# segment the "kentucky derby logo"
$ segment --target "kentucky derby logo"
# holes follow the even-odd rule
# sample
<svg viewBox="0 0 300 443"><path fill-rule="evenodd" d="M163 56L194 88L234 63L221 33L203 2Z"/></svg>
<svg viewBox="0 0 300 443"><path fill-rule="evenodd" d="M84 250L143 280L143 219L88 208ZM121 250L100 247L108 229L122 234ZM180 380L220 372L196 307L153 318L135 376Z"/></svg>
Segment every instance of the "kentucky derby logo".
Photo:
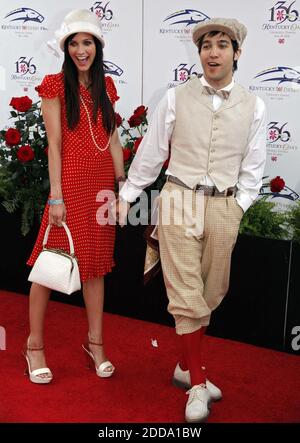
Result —
<svg viewBox="0 0 300 443"><path fill-rule="evenodd" d="M44 16L40 14L40 13L33 9L25 7L21 8L19 8L12 11L5 16L5 18L8 18L10 22L14 22L19 21L17 22L27 23L28 21L42 23L44 20Z"/></svg>
<svg viewBox="0 0 300 443"><path fill-rule="evenodd" d="M163 21L165 27L160 28L159 31L160 34L171 36L173 38L177 38L182 41L190 41L191 37L191 33L193 28L196 24L204 21L210 18L209 16L202 12L198 10L190 9L185 9L183 10L177 11L167 16Z"/></svg>
<svg viewBox="0 0 300 443"><path fill-rule="evenodd" d="M278 67L271 68L261 72L254 77L256 78L260 78L262 83L263 82L267 82L274 81L279 83L277 84L288 83L286 82L300 84L300 71L297 70L289 67L282 67L280 66Z"/></svg>
<svg viewBox="0 0 300 443"><path fill-rule="evenodd" d="M31 8L23 7L13 10L5 15L4 19L7 23L1 25L1 29L7 31L12 31L16 33L20 37L27 37L36 31L47 31L47 28L40 24L45 21L45 17L39 12Z"/></svg>
<svg viewBox="0 0 300 443"><path fill-rule="evenodd" d="M103 63L105 74L114 75L120 77L123 73L123 69L118 66L115 64L109 61L103 61Z"/></svg>
<svg viewBox="0 0 300 443"><path fill-rule="evenodd" d="M114 29L119 27L119 23L115 21L115 17L112 9L110 5L110 1L105 2L101 1L96 1L98 2L94 2L90 9L91 12L94 12L101 21L103 34L105 34L108 32L112 31Z"/></svg>
<svg viewBox="0 0 300 443"><path fill-rule="evenodd" d="M193 75L197 75L197 72L193 68L197 65L193 64L192 67L185 63L181 63L173 70L174 74L173 79L168 85L169 88L177 85L181 83L185 83L189 78L189 77Z"/></svg>
<svg viewBox="0 0 300 443"><path fill-rule="evenodd" d="M287 122L272 121L268 123L267 140L267 152L272 162L276 162L281 160L284 156L295 155L296 152L298 152L298 146L293 139L291 130L290 130Z"/></svg>
<svg viewBox="0 0 300 443"><path fill-rule="evenodd" d="M17 73L15 74L21 74L22 76L27 74L31 74L31 75L35 74L36 70L36 65L32 63L32 61L33 57L32 57L28 60L26 60L26 57L20 57L15 64L16 68L15 72Z"/></svg>
<svg viewBox="0 0 300 443"><path fill-rule="evenodd" d="M278 44L284 44L292 40L289 38L294 34L300 29L299 23L299 13L295 6L296 1L291 2L283 1L277 1L268 11L268 21L262 25L262 31L269 31L277 40Z"/></svg>
<svg viewBox="0 0 300 443"><path fill-rule="evenodd" d="M271 190L270 183L265 183L267 184L263 184L260 190L259 195L262 196L268 196L272 199L278 198L282 198L288 200L295 201L299 199L299 194L284 184L284 187L279 191L281 192L272 192ZM264 179L269 177L267 176L266 176L262 178Z"/></svg>
<svg viewBox="0 0 300 443"><path fill-rule="evenodd" d="M104 70L105 74L109 75L113 75L117 78L113 80L116 81L114 82L120 85L121 84L126 84L127 82L123 74L124 74L124 70L120 67L114 63L110 61L106 60L103 61Z"/></svg>
<svg viewBox="0 0 300 443"><path fill-rule="evenodd" d="M202 22L209 18L208 16L200 11L192 9L187 9L179 11L178 11L171 14L164 20L164 22L168 22L169 25L184 24L185 26L194 25L200 22Z"/></svg>
<svg viewBox="0 0 300 443"><path fill-rule="evenodd" d="M93 5L90 9L90 11L95 13L98 17L101 20L105 20L109 21L111 20L113 16L113 12L108 6L110 2L108 2L104 5L102 4L106 2L101 1L99 2L95 2Z"/></svg>
<svg viewBox="0 0 300 443"><path fill-rule="evenodd" d="M282 100L287 98L296 93L299 94L300 88L300 70L298 66L294 68L285 66L279 66L267 69L260 72L254 76L256 83L249 86L249 91L257 93L264 92L270 99L277 100Z"/></svg>
<svg viewBox="0 0 300 443"><path fill-rule="evenodd" d="M273 22L282 23L286 21L293 22L297 21L299 14L297 10L292 8L296 1L294 1L290 4L288 5L286 1L279 1L271 8L270 9L270 20L268 21Z"/></svg>
<svg viewBox="0 0 300 443"><path fill-rule="evenodd" d="M36 82L41 81L41 77L36 75L37 70L37 66L36 65L33 61L33 57L28 58L23 56L18 58L16 62L14 63L15 67L14 73L11 75L11 79L14 80L21 81L23 85L28 85L34 82Z"/></svg>
<svg viewBox="0 0 300 443"><path fill-rule="evenodd" d="M289 141L291 136L290 132L286 130L286 128L287 122L280 126L278 123L280 122L270 122L268 125L268 142L270 143L274 143L278 141L285 143Z"/></svg>

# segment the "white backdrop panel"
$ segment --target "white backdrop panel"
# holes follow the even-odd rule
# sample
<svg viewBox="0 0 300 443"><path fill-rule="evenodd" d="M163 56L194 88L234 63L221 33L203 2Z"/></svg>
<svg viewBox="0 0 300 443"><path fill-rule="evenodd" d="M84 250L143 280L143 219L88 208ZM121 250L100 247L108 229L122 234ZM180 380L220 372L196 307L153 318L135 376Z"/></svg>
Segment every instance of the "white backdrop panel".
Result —
<svg viewBox="0 0 300 443"><path fill-rule="evenodd" d="M40 83L45 74L59 72L63 61L63 54L59 51L61 57L57 57L47 48L47 41L52 40L54 36L54 32L58 29L63 18L71 9L82 8L92 9L101 19L104 37L106 42L104 50L104 59L115 82L121 99L116 106L116 110L125 116L132 113L132 107L138 106L141 102L142 76L142 16L142 2L138 0L115 0L103 2L83 2L79 0L66 0L62 3L56 0L52 2L29 1L24 9L24 2L13 0L8 5L1 1L0 12L1 27L0 31L2 59L4 63L0 72L0 93L2 106L0 112L1 128L6 124L9 114L9 103L12 96L18 96L27 95L36 101L37 95L34 89L36 85Z"/></svg>
<svg viewBox="0 0 300 443"><path fill-rule="evenodd" d="M135 108L142 103L149 106L150 114L166 89L186 80L188 74L202 72L197 49L191 40L191 30L197 22L216 16L235 17L247 25L248 33L239 62L239 68L235 76L236 80L265 101L268 114L268 154L265 174L272 178L277 175L283 176L288 188L300 195L300 126L298 121L300 74L300 58L298 49L300 45L300 1L252 0L248 2L237 0L213 0L209 2L202 0L128 0L93 1L71 0L44 2L37 0L12 0L8 2L0 1L0 35L2 59L0 66L0 129L9 124L9 102L12 96L29 95L34 101L37 97L34 88L46 74L60 71L63 60L49 52L46 42L51 39L65 14L75 8L85 8L93 10L101 19L106 46L104 52L104 60L115 82L121 98L115 109L127 119ZM280 198L279 203L290 201Z"/></svg>

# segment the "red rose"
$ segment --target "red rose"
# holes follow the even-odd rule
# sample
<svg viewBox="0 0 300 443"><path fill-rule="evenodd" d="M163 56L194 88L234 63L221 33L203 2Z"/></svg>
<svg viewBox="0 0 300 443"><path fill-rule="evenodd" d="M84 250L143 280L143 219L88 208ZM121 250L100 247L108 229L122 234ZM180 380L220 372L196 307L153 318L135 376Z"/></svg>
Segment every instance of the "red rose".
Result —
<svg viewBox="0 0 300 443"><path fill-rule="evenodd" d="M115 120L117 128L119 128L121 125L123 120L121 116L119 115L121 114L115 113Z"/></svg>
<svg viewBox="0 0 300 443"><path fill-rule="evenodd" d="M146 111L147 113L148 108L144 108L146 107L142 105L138 107L134 110L134 115L135 117L139 117L142 118L146 116Z"/></svg>
<svg viewBox="0 0 300 443"><path fill-rule="evenodd" d="M148 108L144 108L146 107L142 105L135 109L133 115L129 118L128 122L130 127L136 127L142 124L142 123L146 117L147 112Z"/></svg>
<svg viewBox="0 0 300 443"><path fill-rule="evenodd" d="M17 152L17 157L19 161L24 163L29 161L33 160L34 156L34 152L30 146L28 145L24 145L19 148Z"/></svg>
<svg viewBox="0 0 300 443"><path fill-rule="evenodd" d="M11 100L9 105L15 108L15 106L16 106L18 102L18 98L13 97Z"/></svg>
<svg viewBox="0 0 300 443"><path fill-rule="evenodd" d="M8 145L15 145L19 144L20 140L21 140L21 136L20 132L16 129L12 128L9 128L6 132L5 136L5 140Z"/></svg>
<svg viewBox="0 0 300 443"><path fill-rule="evenodd" d="M48 150L49 150L48 146L44 149L44 153L47 157L48 155Z"/></svg>
<svg viewBox="0 0 300 443"><path fill-rule="evenodd" d="M285 182L280 176L276 176L275 178L270 181L270 186L271 192L277 193L281 191L284 187L285 186Z"/></svg>
<svg viewBox="0 0 300 443"><path fill-rule="evenodd" d="M143 137L140 137L136 139L134 143L133 151L136 153L142 140L143 140Z"/></svg>
<svg viewBox="0 0 300 443"><path fill-rule="evenodd" d="M136 127L140 125L142 123L143 119L141 117L134 115L133 115L129 118L128 123L130 127Z"/></svg>
<svg viewBox="0 0 300 443"><path fill-rule="evenodd" d="M123 156L124 162L128 161L131 157L132 155L132 151L128 148L123 148Z"/></svg>
<svg viewBox="0 0 300 443"><path fill-rule="evenodd" d="M31 108L32 104L32 100L27 96L22 96L24 97L14 97L11 99L10 106L11 106L15 109L20 112L25 112L29 110Z"/></svg>

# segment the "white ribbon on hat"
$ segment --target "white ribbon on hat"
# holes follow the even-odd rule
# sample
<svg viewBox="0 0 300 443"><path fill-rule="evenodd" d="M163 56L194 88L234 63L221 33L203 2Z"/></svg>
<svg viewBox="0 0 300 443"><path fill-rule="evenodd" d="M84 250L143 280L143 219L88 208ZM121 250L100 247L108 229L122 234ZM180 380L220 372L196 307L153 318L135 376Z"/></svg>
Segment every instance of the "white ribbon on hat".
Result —
<svg viewBox="0 0 300 443"><path fill-rule="evenodd" d="M58 58L62 57L61 56L60 47L59 49L58 41L54 38L51 40L47 41L47 46L51 53Z"/></svg>
<svg viewBox="0 0 300 443"><path fill-rule="evenodd" d="M59 30L55 31L55 36L57 39L58 40L62 38L70 31L70 27L64 22L63 21Z"/></svg>
<svg viewBox="0 0 300 443"><path fill-rule="evenodd" d="M59 45L59 41L68 33L70 29L68 25L64 22L63 21L60 27L61 28L56 31L55 32L55 38L51 39L52 40L47 41L47 45L50 50L54 56L55 55L58 58L62 57L61 56L61 51Z"/></svg>

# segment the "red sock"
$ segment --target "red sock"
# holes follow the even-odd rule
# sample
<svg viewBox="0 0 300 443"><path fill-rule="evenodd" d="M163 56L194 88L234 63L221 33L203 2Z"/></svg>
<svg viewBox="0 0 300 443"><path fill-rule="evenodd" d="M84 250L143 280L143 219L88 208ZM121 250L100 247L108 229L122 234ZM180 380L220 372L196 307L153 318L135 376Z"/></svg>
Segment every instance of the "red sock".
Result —
<svg viewBox="0 0 300 443"><path fill-rule="evenodd" d="M202 368L203 364L203 358L201 350L201 346L206 327L203 327L192 333L182 335L182 340L185 358L183 364L181 359L180 364L187 366L180 369L186 370L186 367L189 369L191 378L191 384L192 386L207 382L205 372Z"/></svg>
<svg viewBox="0 0 300 443"><path fill-rule="evenodd" d="M186 359L183 345L182 336L178 336L180 337L181 353L181 357L179 361L179 365L182 370L184 371L188 370L188 367Z"/></svg>

